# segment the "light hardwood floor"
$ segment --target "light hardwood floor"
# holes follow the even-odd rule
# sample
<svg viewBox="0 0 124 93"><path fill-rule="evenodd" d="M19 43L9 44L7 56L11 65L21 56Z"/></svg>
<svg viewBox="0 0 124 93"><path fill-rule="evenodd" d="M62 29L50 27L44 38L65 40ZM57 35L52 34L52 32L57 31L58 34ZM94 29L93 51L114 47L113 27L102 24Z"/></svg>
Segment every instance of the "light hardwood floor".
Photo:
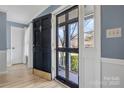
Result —
<svg viewBox="0 0 124 93"><path fill-rule="evenodd" d="M4 73L0 74L0 88L64 88L66 87L61 84L53 80L54 81L49 81L41 78L32 74L32 70L31 69L27 69L25 65L23 64L17 64L19 65L14 65L10 67L9 66L6 73Z"/></svg>

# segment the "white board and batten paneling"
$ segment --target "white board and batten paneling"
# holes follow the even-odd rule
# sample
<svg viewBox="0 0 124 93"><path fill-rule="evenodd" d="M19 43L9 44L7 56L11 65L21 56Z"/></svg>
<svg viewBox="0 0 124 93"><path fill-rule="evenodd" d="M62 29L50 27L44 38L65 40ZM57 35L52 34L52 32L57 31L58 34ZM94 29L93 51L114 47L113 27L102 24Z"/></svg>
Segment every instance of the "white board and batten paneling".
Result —
<svg viewBox="0 0 124 93"><path fill-rule="evenodd" d="M91 87L89 88L101 87L101 83L100 68L101 61L100 63L101 52L100 45L101 47L100 36L100 31L101 33L100 27L101 29L100 24L100 6L94 6L94 22L95 20L94 25L94 47L88 48L85 47L84 42L84 24L82 20L84 20L84 6L79 6L79 77L80 75L79 79L79 83L80 81L79 86L82 87Z"/></svg>

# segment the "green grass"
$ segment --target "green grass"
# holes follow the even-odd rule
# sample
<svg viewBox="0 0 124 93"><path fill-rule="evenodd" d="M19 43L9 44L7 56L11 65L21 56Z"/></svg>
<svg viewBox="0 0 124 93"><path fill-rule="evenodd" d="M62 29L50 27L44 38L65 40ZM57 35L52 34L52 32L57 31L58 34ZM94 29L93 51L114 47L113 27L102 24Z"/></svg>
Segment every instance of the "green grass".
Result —
<svg viewBox="0 0 124 93"><path fill-rule="evenodd" d="M76 55L72 55L71 58L71 70L75 72L78 72L78 56Z"/></svg>

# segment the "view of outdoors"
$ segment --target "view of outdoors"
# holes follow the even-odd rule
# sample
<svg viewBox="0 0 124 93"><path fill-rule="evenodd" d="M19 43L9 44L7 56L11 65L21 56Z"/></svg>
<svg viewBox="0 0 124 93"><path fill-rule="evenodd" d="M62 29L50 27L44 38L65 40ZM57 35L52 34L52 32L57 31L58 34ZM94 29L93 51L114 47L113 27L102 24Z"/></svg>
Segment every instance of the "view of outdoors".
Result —
<svg viewBox="0 0 124 93"><path fill-rule="evenodd" d="M74 52L70 51L69 53L68 49L78 49L79 45L78 47L78 37L79 39L78 30L78 22L71 22L73 23L68 23L66 26L66 24L62 26L59 26L58 29L58 47L62 49L66 49L63 51L59 51L58 54L58 75L69 80L69 81L73 81L71 82L78 84L78 52ZM94 14L94 10L93 6L85 6L85 14L83 22L84 22L84 28L81 29L84 29L84 44L85 48L89 48L94 47ZM69 20L74 19L74 18L78 18L78 9L74 9L73 11L69 12ZM63 22L64 19L64 22L69 21L67 20L65 20L65 15L61 15L63 16L59 16L59 23ZM67 31L65 30L68 29Z"/></svg>
<svg viewBox="0 0 124 93"><path fill-rule="evenodd" d="M78 53L69 53L68 59L69 61L69 80L74 82L78 84ZM68 25L69 37L68 37L69 39L69 43L68 41L69 45L69 48L78 48L78 22L73 23ZM65 78L66 74L65 73L65 62L66 62L65 60L66 56L65 52L59 52L58 57L59 55L59 72L58 74L63 77ZM65 40L66 42L65 38L66 34L65 36L65 26L61 26L63 27L59 27L58 32L59 36L58 40L59 38L59 43L58 41L59 45L57 46L64 48L65 46Z"/></svg>
<svg viewBox="0 0 124 93"><path fill-rule="evenodd" d="M59 60L58 58L59 66L59 70L58 68L59 72L58 74L60 75L60 76L65 78L66 74L65 73L65 61L66 63L65 58L66 57L65 52L59 52L58 56Z"/></svg>
<svg viewBox="0 0 124 93"><path fill-rule="evenodd" d="M78 23L77 22L75 23L69 24L69 39L70 43L69 41L69 47L72 48L78 48ZM65 32L65 26L61 26L63 27L59 27L59 32L58 30L59 34L59 47L65 47L65 34L64 36ZM70 66L71 66L71 70L75 71L76 72L77 72L78 66L78 59L77 61L78 56L73 54L73 52L70 58L71 59L72 59L71 63L72 62ZM60 65L58 65L64 68L64 62L63 62L65 58L64 55L66 54L62 52L59 54L61 58L60 57L61 61L59 61Z"/></svg>
<svg viewBox="0 0 124 93"><path fill-rule="evenodd" d="M78 48L78 22L74 22L76 23L69 24L69 48Z"/></svg>
<svg viewBox="0 0 124 93"><path fill-rule="evenodd" d="M94 47L94 17L93 13L94 11L94 7L92 6L86 6L85 8L85 12L84 25L84 44L85 48L89 48ZM89 9L89 10L88 11L88 9Z"/></svg>
<svg viewBox="0 0 124 93"><path fill-rule="evenodd" d="M59 38L58 43L58 47L63 48L65 47L65 26L62 26L58 28L58 33L59 37L58 40Z"/></svg>
<svg viewBox="0 0 124 93"><path fill-rule="evenodd" d="M85 39L84 44L86 48L90 47L94 47L94 18L92 17L90 18L86 18L84 22L84 41Z"/></svg>
<svg viewBox="0 0 124 93"><path fill-rule="evenodd" d="M69 80L74 82L74 83L78 84L78 53L69 53L69 58L70 56L69 60L70 58L69 63Z"/></svg>

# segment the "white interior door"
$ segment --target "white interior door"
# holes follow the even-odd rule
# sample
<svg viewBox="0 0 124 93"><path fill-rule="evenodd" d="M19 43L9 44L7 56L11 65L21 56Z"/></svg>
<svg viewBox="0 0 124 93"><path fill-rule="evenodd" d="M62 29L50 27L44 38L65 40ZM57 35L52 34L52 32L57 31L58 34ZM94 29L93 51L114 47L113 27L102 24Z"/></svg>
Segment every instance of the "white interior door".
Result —
<svg viewBox="0 0 124 93"><path fill-rule="evenodd" d="M24 29L23 28L15 27L11 27L11 63L14 64L23 63L23 55L24 41Z"/></svg>

